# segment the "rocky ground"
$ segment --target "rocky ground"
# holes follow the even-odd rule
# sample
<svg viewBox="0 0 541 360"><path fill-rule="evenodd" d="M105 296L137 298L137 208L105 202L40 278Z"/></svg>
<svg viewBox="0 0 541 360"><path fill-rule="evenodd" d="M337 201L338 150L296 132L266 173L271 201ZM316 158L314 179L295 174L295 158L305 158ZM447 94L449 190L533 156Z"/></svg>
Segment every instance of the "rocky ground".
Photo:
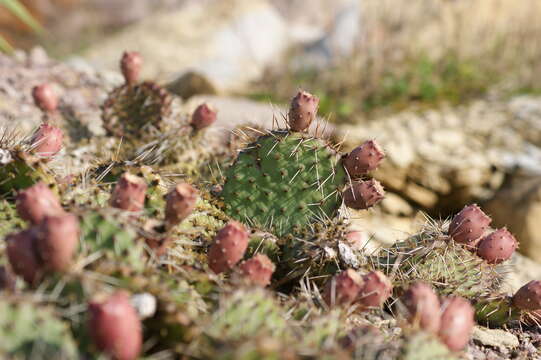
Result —
<svg viewBox="0 0 541 360"><path fill-rule="evenodd" d="M539 205L539 163L541 140L541 97L516 97L509 100L491 99L481 100L457 108L445 107L420 111L411 110L358 125L328 126L327 130L335 139L344 139L343 148L348 151L355 145L369 138L375 138L384 146L389 160L374 174L389 191L387 197L377 209L355 216L353 226L365 233L373 245L389 245L415 232L424 220L422 213L449 215L466 203L479 202L487 205L487 212L492 213L498 226L507 225L517 235L524 255L538 260L541 241L536 220ZM77 60L62 63L50 60L42 50L36 49L27 54L19 51L13 58L0 56L0 116L3 127L29 133L40 123L42 114L33 104L31 90L34 85L45 81L53 84L61 99L61 114L67 120L66 129L71 140L54 164L65 171L62 175L77 174L91 161L97 149L80 147L85 141L105 134L101 118L100 107L109 91L122 82L121 77L116 71L97 70L85 61ZM240 98L214 95L193 97L186 101L176 97L174 111L179 117L186 116L204 100L217 107L219 116L209 139L209 148L218 153L229 144L231 131L239 125L248 124L256 128L272 128L274 117L283 117L285 109ZM477 326L465 358L478 359L537 358L541 337L536 329L491 329ZM541 265L521 255L515 253L505 287L507 291L514 292L527 281L541 278Z"/></svg>

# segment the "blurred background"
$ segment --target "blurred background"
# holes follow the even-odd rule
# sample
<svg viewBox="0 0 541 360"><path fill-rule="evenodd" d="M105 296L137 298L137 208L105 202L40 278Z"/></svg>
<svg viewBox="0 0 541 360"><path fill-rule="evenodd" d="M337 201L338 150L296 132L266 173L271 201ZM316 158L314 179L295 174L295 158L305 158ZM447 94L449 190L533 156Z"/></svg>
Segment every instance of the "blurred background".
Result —
<svg viewBox="0 0 541 360"><path fill-rule="evenodd" d="M0 0L0 46L15 62L3 58L0 65L0 113L12 117L36 117L29 98L17 97L27 83L54 76L60 91L71 95L65 102L97 108L101 93L90 92L89 88L109 89L119 82L117 63L125 49L140 51L145 60L143 77L156 80L182 98L187 107L208 98L218 107L223 123L245 120L262 124L274 110L281 110L300 86L320 96L320 115L329 121L336 137L347 151L369 137L381 141L388 154L388 161L375 175L390 192L380 209L358 220L360 227L385 244L404 236L424 214L443 219L470 202L479 202L493 215L496 226L508 225L521 241L521 252L541 262L541 54L541 0L140 0ZM99 72L100 86L95 76L82 82L66 75ZM20 74L9 82L1 80L12 73ZM33 71L17 70L19 65Z"/></svg>

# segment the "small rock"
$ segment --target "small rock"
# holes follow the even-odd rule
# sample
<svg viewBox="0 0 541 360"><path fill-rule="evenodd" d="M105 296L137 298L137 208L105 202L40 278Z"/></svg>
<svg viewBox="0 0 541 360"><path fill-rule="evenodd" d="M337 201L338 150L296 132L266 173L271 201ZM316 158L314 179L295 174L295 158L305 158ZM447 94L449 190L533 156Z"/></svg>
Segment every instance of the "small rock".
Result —
<svg viewBox="0 0 541 360"><path fill-rule="evenodd" d="M490 329L478 326L473 329L472 338L476 341L486 346L490 346L499 349L500 351L504 351L508 349L513 349L519 346L519 341L517 337L509 332L501 329Z"/></svg>

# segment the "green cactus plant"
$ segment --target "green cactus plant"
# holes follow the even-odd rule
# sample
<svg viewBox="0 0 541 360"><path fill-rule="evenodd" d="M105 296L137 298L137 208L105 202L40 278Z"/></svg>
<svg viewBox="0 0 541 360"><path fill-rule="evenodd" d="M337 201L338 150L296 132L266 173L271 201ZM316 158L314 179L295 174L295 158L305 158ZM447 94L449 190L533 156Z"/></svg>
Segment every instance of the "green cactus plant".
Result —
<svg viewBox="0 0 541 360"><path fill-rule="evenodd" d="M37 358L64 359L74 359L78 357L77 346L67 324L54 313L54 309L46 306L33 303L29 299L19 298L11 298L2 297L0 301L0 345L0 357L4 358L25 359Z"/></svg>
<svg viewBox="0 0 541 360"><path fill-rule="evenodd" d="M340 194L346 181L346 174L340 163L340 154L331 146L323 140L305 134L286 131L273 131L260 137L241 152L235 162L226 172L226 179L221 196L225 204L225 210L231 216L240 220L271 231L281 236L294 231L299 231L316 220L334 218L342 201Z"/></svg>

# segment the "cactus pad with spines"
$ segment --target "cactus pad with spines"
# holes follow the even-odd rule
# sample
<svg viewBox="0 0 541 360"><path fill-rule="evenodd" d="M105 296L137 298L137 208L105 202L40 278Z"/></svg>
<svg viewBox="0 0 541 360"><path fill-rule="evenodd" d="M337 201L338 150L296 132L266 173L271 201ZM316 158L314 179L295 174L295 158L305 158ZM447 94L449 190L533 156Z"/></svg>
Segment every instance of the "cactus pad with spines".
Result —
<svg viewBox="0 0 541 360"><path fill-rule="evenodd" d="M136 241L136 236L133 230L124 227L111 216L95 211L91 211L82 215L81 220L81 250L86 254L101 252L106 259L110 260L131 266L134 270L138 271L144 269L145 257L143 243Z"/></svg>
<svg viewBox="0 0 541 360"><path fill-rule="evenodd" d="M40 306L29 301L19 298L11 300L3 297L0 301L0 358L13 359L76 359L78 352L68 325L55 315L51 308Z"/></svg>
<svg viewBox="0 0 541 360"><path fill-rule="evenodd" d="M487 296L498 290L504 277L498 270L498 266L489 264L460 244L455 243L443 234L440 229L426 229L415 235L384 250L382 254L372 263L374 267L393 277L393 282L396 287L405 289L412 283L416 281L423 281L433 286L435 291L441 295L455 295L473 299L483 296Z"/></svg>
<svg viewBox="0 0 541 360"><path fill-rule="evenodd" d="M152 82L142 82L144 83L133 85L123 85L113 90L105 102L102 107L102 116L105 127L109 133L115 136L123 137L130 142L141 139L143 134L149 134L149 130L163 130L162 125L163 119L171 113L171 103L172 99L169 93L158 85Z"/></svg>
<svg viewBox="0 0 541 360"><path fill-rule="evenodd" d="M279 235L298 231L317 220L333 218L342 202L340 192L346 180L345 173L339 161L340 155L323 140L299 133L290 133L286 131L275 131L260 137L241 152L236 161L227 171L225 184L221 196L225 203L226 212L236 219L270 230Z"/></svg>
<svg viewBox="0 0 541 360"><path fill-rule="evenodd" d="M54 178L48 171L45 166L43 161L36 157L23 152L14 151L9 153L9 159L5 159L5 162L0 164L0 196L13 195L16 191L27 188L41 181L49 185L56 185Z"/></svg>

